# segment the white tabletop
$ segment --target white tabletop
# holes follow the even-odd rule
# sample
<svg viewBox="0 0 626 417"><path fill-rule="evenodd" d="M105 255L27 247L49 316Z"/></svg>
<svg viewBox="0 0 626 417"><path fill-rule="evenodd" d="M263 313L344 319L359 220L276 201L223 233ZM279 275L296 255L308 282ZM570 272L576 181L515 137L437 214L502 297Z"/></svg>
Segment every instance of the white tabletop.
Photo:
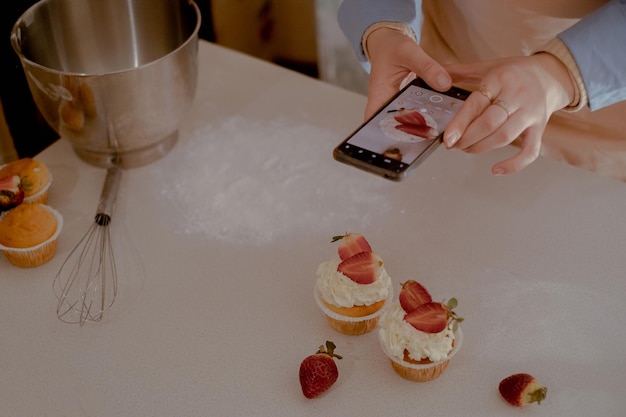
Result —
<svg viewBox="0 0 626 417"><path fill-rule="evenodd" d="M201 41L200 48L200 80L195 103L181 129L180 141L166 157L149 165L124 172L111 230L117 253L120 294L102 322L79 326L64 324L56 318L52 280L66 256L92 223L105 171L80 161L63 139L38 156L55 175L48 202L66 218L55 259L34 269L21 269L0 258L0 416L34 416L516 416L520 413L501 399L497 389L500 380L513 372L530 372L549 388L546 401L523 410L526 416L626 416L626 357L622 351L626 338L625 184L542 158L519 175L491 177L490 166L513 149L476 157L440 148L403 183L394 183L333 161L331 149L360 123L366 98L264 62ZM312 299L317 264L336 256L330 237L348 231L363 233L383 259L396 287L409 278L423 282L436 299L459 298L458 314L464 317L464 345L441 378L428 383L412 383L397 376L379 348L376 333L349 337L331 330ZM302 395L297 377L300 361L328 339L334 341L341 356L338 381L324 396L310 401Z"/></svg>

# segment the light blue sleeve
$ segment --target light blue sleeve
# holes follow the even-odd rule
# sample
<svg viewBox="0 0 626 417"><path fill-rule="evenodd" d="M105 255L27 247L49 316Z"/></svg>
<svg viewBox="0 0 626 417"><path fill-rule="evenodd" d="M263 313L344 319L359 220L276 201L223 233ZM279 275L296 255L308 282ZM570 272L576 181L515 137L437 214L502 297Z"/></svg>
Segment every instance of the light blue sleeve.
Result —
<svg viewBox="0 0 626 417"><path fill-rule="evenodd" d="M626 0L612 0L557 36L567 45L574 58L582 75L589 98L589 107L593 111L620 101L626 100Z"/></svg>
<svg viewBox="0 0 626 417"><path fill-rule="evenodd" d="M342 31L351 44L356 54L359 61L368 72L369 70L369 63L366 58L361 45L362 36L366 29L374 23L382 21L390 21L406 23L412 27L418 41L421 30L422 18L421 0L343 0L338 11L338 22Z"/></svg>

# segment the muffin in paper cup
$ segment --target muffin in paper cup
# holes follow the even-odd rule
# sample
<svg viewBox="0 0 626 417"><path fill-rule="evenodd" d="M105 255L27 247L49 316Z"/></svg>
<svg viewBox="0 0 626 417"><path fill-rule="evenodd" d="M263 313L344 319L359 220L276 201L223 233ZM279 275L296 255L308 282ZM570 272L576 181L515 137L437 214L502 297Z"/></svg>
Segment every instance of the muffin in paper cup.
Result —
<svg viewBox="0 0 626 417"><path fill-rule="evenodd" d="M56 230L51 236L44 241L29 247L12 247L0 244L0 249L9 261L9 262L18 267L27 268L39 266L51 260L54 256L56 252L57 242L58 237L63 227L63 216L57 211L48 205L40 204L52 214L56 222ZM9 214L15 209L3 213L0 217L0 224L4 221Z"/></svg>
<svg viewBox="0 0 626 417"><path fill-rule="evenodd" d="M438 378L447 368L452 357L457 353L461 346L463 341L463 332L459 326L455 332L455 337L453 341L452 349L445 359L435 362L429 360L415 361L411 359L406 354L402 359L392 353L386 343L382 332L379 332L379 340L382 350L388 358L394 371L402 377L408 380L416 382L427 382Z"/></svg>
<svg viewBox="0 0 626 417"><path fill-rule="evenodd" d="M391 288L387 298L369 306L357 306L345 308L337 308L324 301L319 290L316 285L314 289L314 298L318 306L323 312L328 323L335 330L341 333L349 335L360 335L368 333L375 329L378 323L380 316L385 310L393 295L393 291ZM343 310L344 314L338 312Z"/></svg>

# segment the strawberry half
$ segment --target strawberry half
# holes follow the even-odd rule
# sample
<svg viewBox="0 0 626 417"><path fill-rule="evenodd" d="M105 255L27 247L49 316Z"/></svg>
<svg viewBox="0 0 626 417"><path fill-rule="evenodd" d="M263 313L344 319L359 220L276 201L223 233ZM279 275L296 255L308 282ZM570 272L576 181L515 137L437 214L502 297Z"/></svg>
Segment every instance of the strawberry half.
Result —
<svg viewBox="0 0 626 417"><path fill-rule="evenodd" d="M355 233L349 233L342 235L334 236L331 242L336 242L342 239L342 243L338 247L338 253L341 260L344 260L360 252L367 251L371 253L372 249L370 245L363 235Z"/></svg>
<svg viewBox="0 0 626 417"><path fill-rule="evenodd" d="M309 356L302 361L299 371L299 378L303 393L305 397L310 399L318 396L325 392L335 383L338 378L338 370L334 358L342 359L342 357L334 353L335 346L333 342L326 341L326 350L322 344L315 354Z"/></svg>
<svg viewBox="0 0 626 417"><path fill-rule="evenodd" d="M399 294L399 301L401 306L406 313L409 313L419 306L432 301L432 298L428 291L419 283L413 280L409 280L401 284L402 287Z"/></svg>
<svg viewBox="0 0 626 417"><path fill-rule="evenodd" d="M364 252L360 252L346 259L339 264L336 270L350 279L359 284L370 284L376 281L383 266L383 261L378 255L373 252Z"/></svg>
<svg viewBox="0 0 626 417"><path fill-rule="evenodd" d="M399 124L395 126L396 129L411 135L428 139L432 139L437 136L437 131L430 126L424 116L419 111L413 110L402 110L394 118Z"/></svg>
<svg viewBox="0 0 626 417"><path fill-rule="evenodd" d="M438 333L444 330L448 324L448 308L440 302L428 302L420 305L404 316L404 320L413 326L417 330L427 333Z"/></svg>
<svg viewBox="0 0 626 417"><path fill-rule="evenodd" d="M21 186L21 182L19 176L15 175L13 176L8 176L0 179L0 212L8 210L22 203L24 198L24 191Z"/></svg>
<svg viewBox="0 0 626 417"><path fill-rule="evenodd" d="M528 405L534 402L539 403L546 398L547 388L540 385L534 377L526 373L517 373L509 376L501 381L499 385L499 392L506 401L512 405L520 407Z"/></svg>

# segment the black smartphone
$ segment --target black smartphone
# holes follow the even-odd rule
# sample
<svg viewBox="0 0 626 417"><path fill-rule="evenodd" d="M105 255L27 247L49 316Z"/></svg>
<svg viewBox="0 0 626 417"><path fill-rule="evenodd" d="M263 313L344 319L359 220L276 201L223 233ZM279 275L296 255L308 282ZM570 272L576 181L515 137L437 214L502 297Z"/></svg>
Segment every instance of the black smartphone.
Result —
<svg viewBox="0 0 626 417"><path fill-rule="evenodd" d="M456 87L444 92L439 92L431 88L420 79L415 79L400 91L371 118L364 123L333 150L333 156L336 160L395 181L405 179L409 172L434 151L442 141L443 131L470 92Z"/></svg>

